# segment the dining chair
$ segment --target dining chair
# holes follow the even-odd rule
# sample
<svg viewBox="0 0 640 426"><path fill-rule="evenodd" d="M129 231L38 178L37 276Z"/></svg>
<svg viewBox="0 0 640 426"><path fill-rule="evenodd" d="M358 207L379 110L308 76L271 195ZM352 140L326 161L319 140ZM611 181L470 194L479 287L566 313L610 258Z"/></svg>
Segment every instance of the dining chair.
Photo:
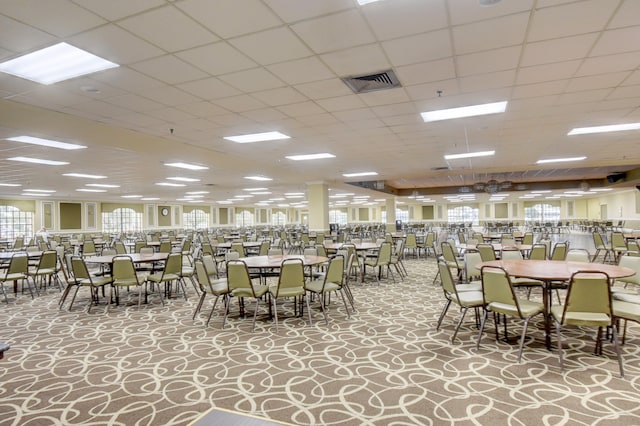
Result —
<svg viewBox="0 0 640 426"><path fill-rule="evenodd" d="M177 285L176 287L178 292L181 287L186 301L187 299L187 295L182 276L182 253L170 253L164 263L163 271L147 275L147 280L153 284L159 285L164 284L167 295L170 295L171 286L174 281Z"/></svg>
<svg viewBox="0 0 640 426"><path fill-rule="evenodd" d="M207 264L212 265L216 268L216 264L210 256L203 256L203 258L194 260L194 265L196 273L196 277L200 288L200 297L197 305L194 311L193 317L194 321L196 316L199 313L208 294L215 297L213 305L206 322L206 326L208 326L220 297L223 296L223 303L228 304L229 288L226 278L216 278L212 279L213 271L207 270ZM223 318L222 328L224 328L226 321L226 314ZM204 257L211 259L205 262Z"/></svg>
<svg viewBox="0 0 640 426"><path fill-rule="evenodd" d="M127 254L127 251L125 246L123 242L119 240L116 240L113 246L116 251L116 254L120 255L125 254Z"/></svg>
<svg viewBox="0 0 640 426"><path fill-rule="evenodd" d="M26 280L32 299L34 298L33 290L28 280L28 254L16 252L11 257L8 268L2 269L3 273L0 277L0 286L7 304L9 303L7 292L5 288L5 283L9 283L13 286L17 285L17 281L21 281L24 292L24 284ZM37 292L37 285L36 290Z"/></svg>
<svg viewBox="0 0 640 426"><path fill-rule="evenodd" d="M60 268L64 278L65 286L59 301L59 309L62 309L67 298L72 288L75 288L80 285L80 280L76 279L73 273L71 262L71 259L74 255L70 253L65 253L60 259Z"/></svg>
<svg viewBox="0 0 640 426"><path fill-rule="evenodd" d="M232 296L237 298L240 308L241 315L244 315L244 298L250 298L255 300L255 307L252 325L252 333L255 329L255 324L261 300L269 291L269 287L265 285L254 285L250 277L246 263L241 260L229 260L226 265L227 277L228 286ZM229 303L226 304L225 317L228 315Z"/></svg>
<svg viewBox="0 0 640 426"><path fill-rule="evenodd" d="M544 244L533 244L529 252L529 260L546 260L547 258L547 246Z"/></svg>
<svg viewBox="0 0 640 426"><path fill-rule="evenodd" d="M57 266L57 252L54 250L49 250L42 252L37 266L28 270L27 274L33 281L37 291L39 280L40 284L44 289L53 282L57 284L60 291L64 290L57 274L58 271Z"/></svg>
<svg viewBox="0 0 640 426"><path fill-rule="evenodd" d="M483 262L496 260L496 257L495 250L492 244L486 243L481 243L476 245L476 249L480 254Z"/></svg>
<svg viewBox="0 0 640 426"><path fill-rule="evenodd" d="M366 266L371 266L375 270L377 267L378 271L375 275L378 284L380 284L380 277L382 273L383 268L386 268L387 273L391 275L395 284L395 277L393 272L390 267L391 255L392 249L390 243L385 242L380 245L378 252L378 256L374 259L366 259L362 262L361 281L364 281L364 277L366 274Z"/></svg>
<svg viewBox="0 0 640 426"><path fill-rule="evenodd" d="M451 338L451 343L454 342L461 325L469 308L478 308L482 307L484 302L481 290L463 291L459 292L457 287L454 282L450 269L446 262L441 259L438 263L438 268L441 278L443 291L445 299L445 304L439 318L436 329L438 331L445 316L452 302L458 305L462 312Z"/></svg>
<svg viewBox="0 0 640 426"><path fill-rule="evenodd" d="M566 255L569 249L569 243L567 242L557 242L554 246L550 258L550 260L560 261L564 261L566 259Z"/></svg>
<svg viewBox="0 0 640 426"><path fill-rule="evenodd" d="M298 307L298 297L302 298L306 303L310 326L313 326L308 298L306 296L304 269L302 259L295 258L293 259L286 259L282 261L280 268L280 272L277 285L268 288L273 306L272 312L274 317L276 332L278 332L278 317L277 302L279 298L293 298L294 308L294 315L297 315Z"/></svg>
<svg viewBox="0 0 640 426"><path fill-rule="evenodd" d="M465 271L465 276L467 284L458 284L469 291L470 290L481 291L481 276L480 269L476 266L483 261L480 253L476 250L467 250L464 255Z"/></svg>
<svg viewBox="0 0 640 426"><path fill-rule="evenodd" d="M117 255L113 258L112 269L112 280L109 301L107 305L107 313L109 310L111 301L115 295L116 303L119 299L119 289L123 287L129 288L134 287L138 289L138 308L140 308L143 294L146 296L148 289L146 276L137 272L131 257L127 255ZM164 306L164 300L160 289L156 288L163 306Z"/></svg>
<svg viewBox="0 0 640 426"><path fill-rule="evenodd" d="M407 276L407 271L405 267L403 262L404 252L404 245L405 243L403 239L398 239L394 247L390 260L390 264L393 265L402 280L404 280L404 276Z"/></svg>
<svg viewBox="0 0 640 426"><path fill-rule="evenodd" d="M91 240L86 240L83 242L82 249L82 256L84 257L97 256L97 253L95 243Z"/></svg>
<svg viewBox="0 0 640 426"><path fill-rule="evenodd" d="M615 300L619 300L636 303L640 303L640 294L638 294L638 290L640 290L640 257L627 255L620 256L618 266L630 268L634 271L633 275L626 277L618 278L614 281L617 282L624 283L624 287L612 286L611 288L612 296ZM632 284L631 288L627 288L628 284Z"/></svg>
<svg viewBox="0 0 640 426"><path fill-rule="evenodd" d="M481 268L482 280L482 289L484 305L484 312L481 323L477 341L477 350L479 348L483 332L487 317L490 312L494 314L494 323L497 342L499 335L495 314L515 317L524 320L523 328L520 340L518 355L518 363L520 362L527 330L530 319L539 314L544 312L544 303L518 298L507 271L500 267L489 266L485 266ZM505 333L506 338L506 321L504 321Z"/></svg>
<svg viewBox="0 0 640 426"><path fill-rule="evenodd" d="M567 253L565 260L573 262L590 263L591 261L591 257L589 253L586 249L577 249L573 248L575 249L570 249Z"/></svg>
<svg viewBox="0 0 640 426"><path fill-rule="evenodd" d="M97 304L99 295L97 290L112 282L112 276L95 276L89 273L89 271L83 258L79 256L72 256L71 261L73 275L78 282L78 286L75 286L75 291L69 306L69 310L71 310L78 292L81 287L88 287L90 291L90 296L87 309L87 313L90 313L90 309L94 302Z"/></svg>
<svg viewBox="0 0 640 426"><path fill-rule="evenodd" d="M601 251L605 253L603 258L602 263L606 263L608 256L614 257L613 251L611 245L605 243L602 234L598 232L593 232L592 235L594 243L595 249L596 250L592 259L592 263L596 261Z"/></svg>
<svg viewBox="0 0 640 426"><path fill-rule="evenodd" d="M451 268L455 268L457 271L456 280L461 281L464 271L465 267L464 262L464 258L459 257L454 250L452 243L448 241L443 241L441 244L442 258L447 264Z"/></svg>
<svg viewBox="0 0 640 426"><path fill-rule="evenodd" d="M406 235L405 246L405 251L411 251L418 259L419 257L419 248L417 243L416 236L414 233L410 233Z"/></svg>
<svg viewBox="0 0 640 426"><path fill-rule="evenodd" d="M561 371L563 371L563 355L561 329L566 326L594 327L598 329L596 340L596 354L602 354L602 327L610 327L612 331L612 338L617 356L621 378L624 377L623 363L617 335L617 327L612 306L612 300L608 275L603 272L592 272L578 271L573 274L569 282L566 299L564 305L556 305L551 307L550 316L555 324L558 343L558 354Z"/></svg>
<svg viewBox="0 0 640 426"><path fill-rule="evenodd" d="M628 250L627 243L622 232L612 232L611 237L611 248L613 252L616 263L621 255L625 254Z"/></svg>
<svg viewBox="0 0 640 426"><path fill-rule="evenodd" d="M344 278L344 272L345 264L344 257L340 255L336 255L330 259L327 271L323 278L310 281L305 284L306 291L318 296L322 312L325 320L325 324L328 325L327 304L326 296L334 292L338 292L341 296L348 319L350 315L345 296L345 290L343 286ZM390 244L386 242L382 244L390 246Z"/></svg>

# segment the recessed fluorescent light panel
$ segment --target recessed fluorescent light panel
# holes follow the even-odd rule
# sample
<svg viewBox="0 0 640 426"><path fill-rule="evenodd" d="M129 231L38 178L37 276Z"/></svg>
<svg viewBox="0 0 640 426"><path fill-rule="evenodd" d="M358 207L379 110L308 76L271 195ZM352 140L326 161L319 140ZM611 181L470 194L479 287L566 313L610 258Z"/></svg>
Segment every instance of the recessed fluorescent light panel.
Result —
<svg viewBox="0 0 640 426"><path fill-rule="evenodd" d="M302 161L311 160L322 159L331 158L335 158L335 155L328 153L319 153L317 154L295 155L290 156L286 156L285 158L296 161Z"/></svg>
<svg viewBox="0 0 640 426"><path fill-rule="evenodd" d="M69 162L49 160L33 158L25 157L11 157L13 158L9 158L6 160L24 162L36 164L51 165L66 165L70 164Z"/></svg>
<svg viewBox="0 0 640 426"><path fill-rule="evenodd" d="M187 185L183 184L173 183L167 182L159 182L155 184L161 186L178 187L183 187Z"/></svg>
<svg viewBox="0 0 640 426"><path fill-rule="evenodd" d="M495 151L483 151L479 152L475 152L456 154L444 155L444 159L447 160L461 159L478 157L489 156L493 156L495 153Z"/></svg>
<svg viewBox="0 0 640 426"><path fill-rule="evenodd" d="M186 192L186 194L192 195L203 194L207 194L210 192L206 191L189 191L191 192Z"/></svg>
<svg viewBox="0 0 640 426"><path fill-rule="evenodd" d="M364 5L375 2L376 2L381 0L357 0L359 5Z"/></svg>
<svg viewBox="0 0 640 426"><path fill-rule="evenodd" d="M107 192L106 190L102 189L96 189L83 188L79 189L76 189L76 191L81 192L91 192L100 193Z"/></svg>
<svg viewBox="0 0 640 426"><path fill-rule="evenodd" d="M500 102L461 107L420 113L425 123L426 122L431 122L452 119L499 113L506 111L507 101L502 102Z"/></svg>
<svg viewBox="0 0 640 426"><path fill-rule="evenodd" d="M285 134L275 131L271 131L273 132L268 132L252 134L224 137L224 139L238 143L248 143L277 140L288 139L291 137Z"/></svg>
<svg viewBox="0 0 640 426"><path fill-rule="evenodd" d="M640 129L640 123L630 123L626 124L610 125L590 127L576 128L572 129L568 134L569 136L574 135L587 134L598 133L611 132L631 130L635 130Z"/></svg>
<svg viewBox="0 0 640 426"><path fill-rule="evenodd" d="M107 177L107 176L96 175L77 173L66 173L62 175L64 176L71 177L85 178L92 179L103 179Z"/></svg>
<svg viewBox="0 0 640 426"><path fill-rule="evenodd" d="M20 184L4 183L0 183L0 186L9 187L19 187L22 185Z"/></svg>
<svg viewBox="0 0 640 426"><path fill-rule="evenodd" d="M144 196L140 195L123 195L125 196L121 196L121 198L130 198L132 199L137 198L141 198Z"/></svg>
<svg viewBox="0 0 640 426"><path fill-rule="evenodd" d="M140 198L140 200L147 201L155 201L160 199L161 198L153 197L142 197L144 198Z"/></svg>
<svg viewBox="0 0 640 426"><path fill-rule="evenodd" d="M579 157L559 158L538 160L536 163L537 164L555 163L558 162L569 162L585 160L588 157L584 156Z"/></svg>
<svg viewBox="0 0 640 426"><path fill-rule="evenodd" d="M0 65L0 71L19 77L47 85L84 75L120 66L119 65L63 42L2 63Z"/></svg>
<svg viewBox="0 0 640 426"><path fill-rule="evenodd" d="M199 179L193 178L179 177L168 177L165 179L172 180L186 182L197 182L201 180Z"/></svg>
<svg viewBox="0 0 640 426"><path fill-rule="evenodd" d="M174 162L172 163L165 163L166 166L181 168L187 169L190 170L208 170L209 168L205 166L198 165L180 162Z"/></svg>
<svg viewBox="0 0 640 426"><path fill-rule="evenodd" d="M271 181L274 179L270 178L261 176L245 176L244 178L246 179L260 181Z"/></svg>
<svg viewBox="0 0 640 426"><path fill-rule="evenodd" d="M62 149L69 150L73 150L86 148L86 146L68 143L53 140L43 139L35 137L27 136L20 136L16 137L8 138L5 140L11 141L30 144L43 146Z"/></svg>
<svg viewBox="0 0 640 426"><path fill-rule="evenodd" d="M23 189L23 192L28 192L45 193L54 193L57 191L53 190L35 189Z"/></svg>
<svg viewBox="0 0 640 426"><path fill-rule="evenodd" d="M84 186L103 188L119 188L120 186L121 185L107 184L87 184Z"/></svg>
<svg viewBox="0 0 640 426"><path fill-rule="evenodd" d="M247 191L264 191L269 189L267 188L245 188L242 190Z"/></svg>
<svg viewBox="0 0 640 426"><path fill-rule="evenodd" d="M357 173L346 173L342 175L345 177L353 177L370 176L374 176L379 174L376 172L359 172Z"/></svg>

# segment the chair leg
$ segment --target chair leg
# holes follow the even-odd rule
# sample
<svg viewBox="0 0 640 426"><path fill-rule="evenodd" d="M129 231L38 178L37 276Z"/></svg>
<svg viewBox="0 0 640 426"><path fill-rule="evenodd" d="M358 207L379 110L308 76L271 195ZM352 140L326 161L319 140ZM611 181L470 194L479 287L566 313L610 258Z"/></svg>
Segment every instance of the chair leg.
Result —
<svg viewBox="0 0 640 426"><path fill-rule="evenodd" d="M443 309L441 313L437 324L436 331L439 331L439 329L443 320L443 319L447 312L451 304L451 300L449 299L448 298Z"/></svg>
<svg viewBox="0 0 640 426"><path fill-rule="evenodd" d="M617 334L617 326L614 322L612 325L612 330L615 350L617 355L619 367L621 378L624 378L624 374L623 361L619 343Z"/></svg>
<svg viewBox="0 0 640 426"><path fill-rule="evenodd" d="M253 320L252 327L252 332L254 332L257 315L258 312L260 299L258 298L256 298L256 303Z"/></svg>
<svg viewBox="0 0 640 426"><path fill-rule="evenodd" d="M311 316L311 312L309 304L309 299L307 296L307 294L306 294L302 296L304 299L306 303L308 315L309 321L310 326L313 326L313 324Z"/></svg>
<svg viewBox="0 0 640 426"><path fill-rule="evenodd" d="M560 369L562 373L563 370L563 361L562 346L562 342L560 330L561 326L556 320L556 330L558 345L558 350Z"/></svg>
<svg viewBox="0 0 640 426"><path fill-rule="evenodd" d="M347 314L347 319L350 319L350 315L343 289L341 288L339 291L340 294L343 301L344 306Z"/></svg>
<svg viewBox="0 0 640 426"><path fill-rule="evenodd" d="M481 340L484 327L488 314L488 312L485 308L483 315L480 325L480 327L477 340L476 349L479 350L480 342Z"/></svg>
<svg viewBox="0 0 640 426"><path fill-rule="evenodd" d="M521 357L526 336L526 332L527 330L530 317L528 317L524 319L524 322L523 329L522 333L519 346L518 359L518 363L522 362L521 361Z"/></svg>
<svg viewBox="0 0 640 426"><path fill-rule="evenodd" d="M196 315L199 313L203 304L204 300L206 296L206 292L202 292L202 293L200 296L199 301L194 312L192 319L195 320Z"/></svg>
<svg viewBox="0 0 640 426"><path fill-rule="evenodd" d="M467 307L462 307L462 310L460 318L458 322L454 331L454 333L451 339L451 343L453 343L454 342L460 327L463 321L468 309Z"/></svg>
<svg viewBox="0 0 640 426"><path fill-rule="evenodd" d="M277 333L278 331L278 325L277 306L277 298L275 297L272 298L273 304L273 313L276 331Z"/></svg>

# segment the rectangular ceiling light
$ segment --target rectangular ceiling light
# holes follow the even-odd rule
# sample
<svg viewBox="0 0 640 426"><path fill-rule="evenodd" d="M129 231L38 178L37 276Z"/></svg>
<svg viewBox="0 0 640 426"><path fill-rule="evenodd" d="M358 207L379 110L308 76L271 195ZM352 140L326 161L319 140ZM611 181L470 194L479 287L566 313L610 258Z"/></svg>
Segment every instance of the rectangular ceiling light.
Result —
<svg viewBox="0 0 640 426"><path fill-rule="evenodd" d="M271 181L274 179L270 178L261 176L245 176L244 178L246 179L260 181Z"/></svg>
<svg viewBox="0 0 640 426"><path fill-rule="evenodd" d="M461 159L478 157L489 156L493 156L495 153L495 151L484 151L480 152L475 152L456 154L444 155L444 159L447 160Z"/></svg>
<svg viewBox="0 0 640 426"><path fill-rule="evenodd" d="M584 156L579 157L559 158L538 160L535 164L544 164L548 163L565 162L580 161L585 159L588 157Z"/></svg>
<svg viewBox="0 0 640 426"><path fill-rule="evenodd" d="M268 188L264 188L260 187L262 188L245 188L242 190L247 191L263 191L268 190Z"/></svg>
<svg viewBox="0 0 640 426"><path fill-rule="evenodd" d="M0 186L9 187L18 187L22 185L20 184L4 183L0 183Z"/></svg>
<svg viewBox="0 0 640 426"><path fill-rule="evenodd" d="M273 132L268 132L252 134L224 137L224 139L238 143L248 143L277 140L288 139L291 137L285 134L275 131L271 131Z"/></svg>
<svg viewBox="0 0 640 426"><path fill-rule="evenodd" d="M140 200L147 201L155 201L161 199L157 197L144 197L139 199L142 199Z"/></svg>
<svg viewBox="0 0 640 426"><path fill-rule="evenodd" d="M132 199L137 198L141 198L144 196L140 195L123 195L125 196L121 196L121 198L130 198Z"/></svg>
<svg viewBox="0 0 640 426"><path fill-rule="evenodd" d="M85 186L93 187L106 188L119 188L120 186L121 185L107 184L86 184Z"/></svg>
<svg viewBox="0 0 640 426"><path fill-rule="evenodd" d="M376 172L359 172L357 173L346 173L342 175L345 177L351 177L370 176L374 176L379 174Z"/></svg>
<svg viewBox="0 0 640 426"><path fill-rule="evenodd" d="M54 193L57 191L53 190L33 189L23 189L23 192L27 192L48 193Z"/></svg>
<svg viewBox="0 0 640 426"><path fill-rule="evenodd" d="M203 166L192 164L180 162L175 162L171 163L165 163L166 166L168 166L187 169L190 170L208 170L209 168L205 166Z"/></svg>
<svg viewBox="0 0 640 426"><path fill-rule="evenodd" d="M94 179L103 179L107 177L108 176L96 175L77 173L66 173L62 175L64 176L73 177L83 178Z"/></svg>
<svg viewBox="0 0 640 426"><path fill-rule="evenodd" d="M19 77L47 85L84 75L120 66L83 50L63 42L8 61L0 63L0 71Z"/></svg>
<svg viewBox="0 0 640 426"><path fill-rule="evenodd" d="M96 189L83 188L79 189L76 189L76 191L81 192L91 192L100 193L107 192L106 190L102 189Z"/></svg>
<svg viewBox="0 0 640 426"><path fill-rule="evenodd" d="M568 134L569 136L573 135L588 134L597 133L612 132L630 130L635 130L640 129L640 123L630 123L626 124L610 125L590 127L576 128L572 129Z"/></svg>
<svg viewBox="0 0 640 426"><path fill-rule="evenodd" d="M507 101L503 101L501 102L491 103L455 108L425 112L420 113L425 123L426 122L430 122L451 119L468 117L498 113L506 111Z"/></svg>
<svg viewBox="0 0 640 426"><path fill-rule="evenodd" d="M335 158L335 155L328 153L320 153L316 154L296 155L286 156L285 158L296 161L314 160L318 159Z"/></svg>
<svg viewBox="0 0 640 426"><path fill-rule="evenodd" d="M27 136L19 136L15 137L8 138L5 140L24 143L43 146L62 149L69 150L73 150L86 148L86 146L45 139L35 137Z"/></svg>
<svg viewBox="0 0 640 426"><path fill-rule="evenodd" d="M25 157L11 157L6 160L24 162L36 164L51 165L66 165L70 164L69 162L49 160L33 158Z"/></svg>
<svg viewBox="0 0 640 426"><path fill-rule="evenodd" d="M375 2L376 2L381 0L357 0L359 5L364 5Z"/></svg>
<svg viewBox="0 0 640 426"><path fill-rule="evenodd" d="M201 180L199 179L193 178L179 177L168 177L165 179L172 180L186 182L197 182Z"/></svg>
<svg viewBox="0 0 640 426"><path fill-rule="evenodd" d="M159 182L155 184L161 186L178 187L183 187L187 185L183 184L173 183L167 182Z"/></svg>
<svg viewBox="0 0 640 426"><path fill-rule="evenodd" d="M186 194L192 195L205 194L209 194L209 191L189 191L191 192L186 192Z"/></svg>

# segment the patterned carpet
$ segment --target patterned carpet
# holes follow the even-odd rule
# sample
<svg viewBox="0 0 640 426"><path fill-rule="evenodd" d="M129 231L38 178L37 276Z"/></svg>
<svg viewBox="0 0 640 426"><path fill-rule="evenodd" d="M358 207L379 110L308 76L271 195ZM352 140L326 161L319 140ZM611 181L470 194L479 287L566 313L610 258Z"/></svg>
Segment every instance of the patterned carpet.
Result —
<svg viewBox="0 0 640 426"><path fill-rule="evenodd" d="M277 334L271 320L259 318L254 334L250 332L251 320L238 318L236 308L224 331L217 316L207 328L203 325L211 303L210 299L195 322L191 318L197 298L191 288L190 300L172 299L163 308L155 298L138 311L132 291L126 306L113 307L107 315L102 304L86 314L87 293L82 294L71 312L58 310L56 289L32 301L28 295L19 295L16 302L0 305L0 321L4 325L0 338L13 346L0 363L0 425L187 425L211 407L221 407L298 425L402 425L499 424L522 425L557 424L640 424L640 328L631 324L623 351L627 377L621 380L611 344L604 344L604 356L592 356L593 338L591 331L567 331L565 373L560 373L556 351L546 351L540 322L531 325L521 364L516 363L518 323L510 323L511 343L496 343L493 334L485 334L480 350L475 349L476 327L470 314L453 345L448 342L459 313L452 308L438 333L434 329L444 301L439 287L432 284L436 264L433 260L406 260L410 276L403 282L370 282L353 286L358 312L348 320L339 299L332 299L329 326L325 325L317 305L313 304L314 327L301 318L283 317L290 304L280 308L281 325Z"/></svg>

